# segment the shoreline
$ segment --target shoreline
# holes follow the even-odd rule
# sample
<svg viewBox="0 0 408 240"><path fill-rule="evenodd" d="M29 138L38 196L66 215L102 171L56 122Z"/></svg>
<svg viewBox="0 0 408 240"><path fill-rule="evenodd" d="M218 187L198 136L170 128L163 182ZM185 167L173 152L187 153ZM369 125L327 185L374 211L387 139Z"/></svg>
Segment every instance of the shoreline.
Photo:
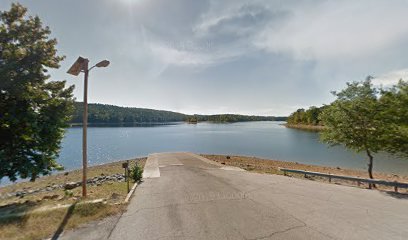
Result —
<svg viewBox="0 0 408 240"><path fill-rule="evenodd" d="M212 154L198 154L211 160L226 165L238 167L248 171L271 174L275 174L282 175L278 168L285 168L317 172L339 175L351 176L355 177L368 178L368 173L364 170L343 168L299 163L295 162L278 160L249 156L228 155ZM7 185L0 185L0 193L7 192L7 189L25 188L46 182L49 183L53 178L59 182L66 177L63 176L72 175L72 173L79 174L82 170L80 168L67 171L59 172L55 174L41 177L34 182L26 181L8 183ZM374 178L377 179L392 181L404 182L408 183L408 175L386 173L384 172L374 172ZM118 160L110 162L91 166L88 168L93 171L97 171L106 167L124 162L126 160ZM145 159L148 157L137 157L136 159Z"/></svg>
<svg viewBox="0 0 408 240"><path fill-rule="evenodd" d="M246 156L222 155L199 154L202 156L216 162L224 165L238 167L250 172L253 172L265 174L269 174L284 175L278 168L284 168L331 174L363 178L369 178L367 171L361 170L327 166L312 165L293 162L289 162L278 160L268 159ZM381 180L402 182L403 183L408 183L408 175L392 174L381 172L374 172L374 179ZM314 177L304 178L304 175L300 174L290 174L297 178L307 179L328 182L327 179L319 177ZM352 181L335 180L336 183L344 185L355 185ZM393 190L390 187L380 186L378 190ZM408 193L408 189L399 191L401 192Z"/></svg>
<svg viewBox="0 0 408 240"><path fill-rule="evenodd" d="M292 128L295 129L311 131L322 131L326 129L326 127L325 126L315 125L297 124L289 124L287 123L282 125L288 128Z"/></svg>

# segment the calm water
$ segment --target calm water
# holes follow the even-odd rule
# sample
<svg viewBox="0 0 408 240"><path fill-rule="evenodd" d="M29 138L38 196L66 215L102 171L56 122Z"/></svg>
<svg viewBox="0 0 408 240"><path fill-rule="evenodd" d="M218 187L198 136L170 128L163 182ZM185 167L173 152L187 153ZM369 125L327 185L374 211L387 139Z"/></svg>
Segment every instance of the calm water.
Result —
<svg viewBox="0 0 408 240"><path fill-rule="evenodd" d="M336 147L330 148L319 141L318 133L285 128L281 126L282 122L249 122L245 123L221 124L202 123L196 124L183 124L143 127L88 127L88 156L90 165L95 165L121 159L127 159L142 156L146 156L150 153L158 152L187 151L198 153L223 154L254 156L309 164L335 166L349 168L366 169L366 159L365 155L354 153L346 150L342 147ZM63 148L58 161L68 170L80 168L82 163L82 128L70 128L63 142ZM391 173L408 174L408 159L397 159L383 154L375 155L374 170Z"/></svg>
<svg viewBox="0 0 408 240"><path fill-rule="evenodd" d="M170 125L121 127L88 127L88 157L90 166L124 159L146 156L151 153L159 152L186 151L200 153L238 155L254 156L308 164L323 165L348 168L366 169L366 156L348 151L342 147L330 147L320 142L318 133L285 128L281 126L282 122L249 122L245 123L219 124L204 123L194 124L183 123ZM82 127L69 128L63 141L61 153L58 162L64 166L66 170L82 168ZM375 155L374 170L391 173L402 174L408 174L408 159L397 159L384 154ZM2 179L0 186L11 183L6 179Z"/></svg>

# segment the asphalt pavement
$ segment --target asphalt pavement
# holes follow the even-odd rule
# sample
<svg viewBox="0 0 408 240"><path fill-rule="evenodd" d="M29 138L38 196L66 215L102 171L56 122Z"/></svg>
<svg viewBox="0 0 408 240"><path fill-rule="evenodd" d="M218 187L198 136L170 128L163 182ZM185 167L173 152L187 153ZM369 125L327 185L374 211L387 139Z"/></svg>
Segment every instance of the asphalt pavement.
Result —
<svg viewBox="0 0 408 240"><path fill-rule="evenodd" d="M377 191L299 179L282 176L252 173L215 163L198 155L187 153L162 153L150 155L147 161L144 176L144 182L137 188L126 213L122 215L109 234L109 239L156 239L286 239L400 239L408 239L408 200Z"/></svg>

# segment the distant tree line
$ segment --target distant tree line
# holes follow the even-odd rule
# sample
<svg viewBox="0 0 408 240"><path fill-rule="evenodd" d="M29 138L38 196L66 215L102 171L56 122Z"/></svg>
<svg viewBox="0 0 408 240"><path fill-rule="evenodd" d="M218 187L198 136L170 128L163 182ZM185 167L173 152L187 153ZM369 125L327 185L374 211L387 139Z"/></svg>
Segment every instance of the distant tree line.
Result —
<svg viewBox="0 0 408 240"><path fill-rule="evenodd" d="M326 106L321 107L317 107L313 106L306 110L302 108L292 113L287 119L287 123L290 124L302 124L306 125L319 126L323 125L322 121L319 118L319 116Z"/></svg>
<svg viewBox="0 0 408 240"><path fill-rule="evenodd" d="M157 110L141 108L122 107L110 105L102 104L88 104L88 123L132 123L136 122L139 123L162 122L172 122L183 121L187 119L187 115L179 113L168 111ZM83 113L83 102L77 102L74 104L75 108L74 113L72 118L71 123L82 123Z"/></svg>
<svg viewBox="0 0 408 240"><path fill-rule="evenodd" d="M88 123L101 124L105 123L110 124L141 123L181 122L179 121L197 122L207 121L216 122L228 122L261 121L285 121L286 117L253 116L240 115L234 114L204 115L190 115L168 111L139 108L124 107L102 104L88 104ZM83 111L83 102L77 102L74 104L75 108L71 123L82 123Z"/></svg>
<svg viewBox="0 0 408 240"><path fill-rule="evenodd" d="M219 114L215 115L197 115L189 116L188 119L189 122L200 122L204 121L215 122L230 122L228 123L237 122L260 121L284 121L288 118L286 117L262 116L253 116L255 115L250 116L246 115L230 114Z"/></svg>

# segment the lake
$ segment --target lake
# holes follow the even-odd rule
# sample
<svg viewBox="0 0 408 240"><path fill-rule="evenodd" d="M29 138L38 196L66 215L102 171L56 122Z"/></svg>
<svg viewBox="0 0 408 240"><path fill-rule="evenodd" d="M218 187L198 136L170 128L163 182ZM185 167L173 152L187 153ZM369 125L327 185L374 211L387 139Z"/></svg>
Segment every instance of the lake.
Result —
<svg viewBox="0 0 408 240"><path fill-rule="evenodd" d="M307 164L323 165L346 168L366 169L367 161L365 155L353 153L340 146L332 147L319 142L319 133L286 128L280 124L284 122L248 122L220 124L203 122L196 124L179 123L175 124L126 127L88 127L88 157L90 166L124 159L146 156L151 153L160 152L186 151L198 153L253 156L272 159L297 162ZM82 168L82 127L69 128L63 141L61 154L58 160L67 170ZM383 172L401 174L408 174L408 160L395 158L385 154L376 154L374 161L374 170Z"/></svg>
<svg viewBox="0 0 408 240"><path fill-rule="evenodd" d="M140 125L124 127L115 126L111 127L106 126L88 127L88 155L89 165L96 165L114 161L146 156L151 153L164 152L185 151L199 153L254 156L264 158L296 162L300 163L366 170L367 158L364 154L357 154L340 146L332 147L319 142L319 133L287 128L281 125L285 122L270 122L251 122L229 123L222 124L205 122L196 124L178 123L155 125ZM82 167L82 127L73 127L68 129L62 144L62 148L58 162L64 166L66 170L78 169ZM408 175L408 159L400 159L384 154L376 154L374 160L374 171L379 171L389 173ZM9 180L4 178L0 181L0 186L10 184Z"/></svg>

